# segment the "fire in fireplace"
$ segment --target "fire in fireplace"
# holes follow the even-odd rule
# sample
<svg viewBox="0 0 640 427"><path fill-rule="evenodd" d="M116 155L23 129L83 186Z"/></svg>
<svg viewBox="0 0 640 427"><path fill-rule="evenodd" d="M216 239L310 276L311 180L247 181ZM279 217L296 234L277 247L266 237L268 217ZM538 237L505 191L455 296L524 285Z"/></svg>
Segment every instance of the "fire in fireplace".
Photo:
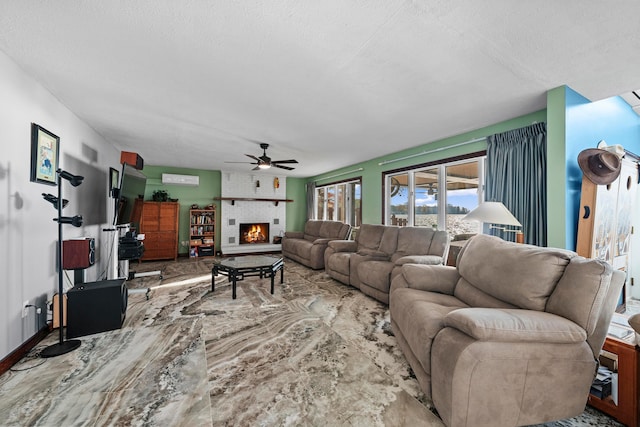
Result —
<svg viewBox="0 0 640 427"><path fill-rule="evenodd" d="M265 243L269 243L269 223L241 223L239 229L239 240L240 244Z"/></svg>

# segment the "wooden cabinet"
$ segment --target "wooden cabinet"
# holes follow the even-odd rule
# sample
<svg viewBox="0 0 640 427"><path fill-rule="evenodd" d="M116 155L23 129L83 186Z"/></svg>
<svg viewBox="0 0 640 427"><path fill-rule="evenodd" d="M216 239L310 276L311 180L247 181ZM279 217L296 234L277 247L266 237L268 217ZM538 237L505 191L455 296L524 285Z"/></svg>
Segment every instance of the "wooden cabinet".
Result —
<svg viewBox="0 0 640 427"><path fill-rule="evenodd" d="M607 337L602 350L612 353L617 356L617 368L618 372L617 393L617 404L610 395L604 400L589 394L588 404L599 410L611 416L627 426L637 426L639 421L638 386L639 364L638 349L635 344L635 333L632 338L628 340L623 340L612 337Z"/></svg>
<svg viewBox="0 0 640 427"><path fill-rule="evenodd" d="M144 243L145 251L142 260L177 259L178 251L178 225L179 203L175 202L159 202L145 201L143 203L140 221L140 233L145 235Z"/></svg>
<svg viewBox="0 0 640 427"><path fill-rule="evenodd" d="M190 219L190 245L189 254L191 258L215 255L215 234L216 216L215 205L210 209L191 209L189 217Z"/></svg>

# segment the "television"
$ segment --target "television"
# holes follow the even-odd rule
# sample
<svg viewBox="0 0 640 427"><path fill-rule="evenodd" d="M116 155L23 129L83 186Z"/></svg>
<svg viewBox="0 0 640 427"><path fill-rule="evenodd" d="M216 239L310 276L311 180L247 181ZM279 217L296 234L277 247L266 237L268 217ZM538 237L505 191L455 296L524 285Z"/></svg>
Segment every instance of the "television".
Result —
<svg viewBox="0 0 640 427"><path fill-rule="evenodd" d="M118 225L133 224L134 228L137 228L136 224L140 218L132 218L135 203L136 199L143 199L146 186L146 176L141 172L132 166L125 163L122 169L120 184L119 188L115 195L116 206L114 224Z"/></svg>
<svg viewBox="0 0 640 427"><path fill-rule="evenodd" d="M63 187L63 198L70 201L64 210L64 216L82 215L84 225L99 225L108 223L107 204L109 199L108 194L108 172L65 153L63 160L64 170L74 175L84 176L82 184L76 187L72 187L68 181L62 179Z"/></svg>

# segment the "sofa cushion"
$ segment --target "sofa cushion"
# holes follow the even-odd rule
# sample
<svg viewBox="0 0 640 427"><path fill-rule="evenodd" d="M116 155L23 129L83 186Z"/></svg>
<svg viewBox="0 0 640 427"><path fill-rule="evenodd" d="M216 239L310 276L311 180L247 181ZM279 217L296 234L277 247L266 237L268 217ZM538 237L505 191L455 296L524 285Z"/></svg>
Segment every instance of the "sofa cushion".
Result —
<svg viewBox="0 0 640 427"><path fill-rule="evenodd" d="M589 334L593 333L611 283L612 267L604 261L593 259L586 259L582 257L575 257L570 262L554 293L550 297L545 311L560 315L575 322L587 330Z"/></svg>
<svg viewBox="0 0 640 427"><path fill-rule="evenodd" d="M397 235L399 227L368 224L363 224L357 234L358 252L364 255L372 255L372 253L378 253L383 254L389 257L395 252L397 245Z"/></svg>
<svg viewBox="0 0 640 427"><path fill-rule="evenodd" d="M312 242L316 240L319 236L320 229L323 221L319 220L308 220L305 224L304 234L303 238L307 241Z"/></svg>
<svg viewBox="0 0 640 427"><path fill-rule="evenodd" d="M394 262L399 258L409 255L425 255L429 254L429 250L435 231L430 227L403 227L398 230L397 248L392 258Z"/></svg>
<svg viewBox="0 0 640 427"><path fill-rule="evenodd" d="M380 242L386 227L382 225L362 224L356 238L357 242L358 250L364 249L375 250L377 251L380 246Z"/></svg>
<svg viewBox="0 0 640 427"><path fill-rule="evenodd" d="M320 236L320 230L322 225L324 221L320 220L308 220L305 224L304 231L305 237L305 239L307 235L313 237L314 239Z"/></svg>
<svg viewBox="0 0 640 427"><path fill-rule="evenodd" d="M342 222L336 221L323 221L318 231L318 236L323 238L340 239L344 239L346 236L346 232L343 232L344 229L348 230L348 226Z"/></svg>
<svg viewBox="0 0 640 427"><path fill-rule="evenodd" d="M469 284L487 294L517 307L541 311L545 309L547 301L563 274L566 267L575 254L565 250L559 249L542 248L537 246L521 244L516 245L493 236L477 235L468 242L460 253L457 266L460 274ZM464 296L459 295L457 288L455 294L464 301Z"/></svg>

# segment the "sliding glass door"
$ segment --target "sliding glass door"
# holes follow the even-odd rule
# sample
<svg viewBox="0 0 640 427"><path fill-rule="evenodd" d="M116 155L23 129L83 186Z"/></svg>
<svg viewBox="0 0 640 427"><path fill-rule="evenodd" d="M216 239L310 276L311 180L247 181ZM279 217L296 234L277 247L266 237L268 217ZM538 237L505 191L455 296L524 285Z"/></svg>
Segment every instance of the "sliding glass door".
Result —
<svg viewBox="0 0 640 427"><path fill-rule="evenodd" d="M483 187L484 157L444 163L389 173L385 176L385 224L404 226L424 226L447 230L452 237L458 234L477 233L479 229L479 223L463 221L463 217L477 206L483 198L482 191Z"/></svg>

